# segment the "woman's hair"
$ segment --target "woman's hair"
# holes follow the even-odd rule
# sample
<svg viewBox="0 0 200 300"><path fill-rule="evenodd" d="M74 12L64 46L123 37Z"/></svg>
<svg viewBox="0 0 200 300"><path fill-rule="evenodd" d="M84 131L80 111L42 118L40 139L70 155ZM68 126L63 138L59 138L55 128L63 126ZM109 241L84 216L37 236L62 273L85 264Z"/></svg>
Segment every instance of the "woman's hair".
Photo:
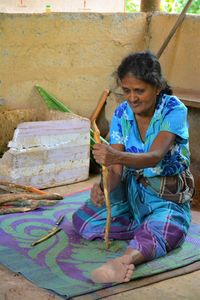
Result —
<svg viewBox="0 0 200 300"><path fill-rule="evenodd" d="M159 62L157 58L153 53L149 51L144 51L146 52L139 52L131 54L123 59L117 70L117 80L118 84L126 75L131 75L135 77L140 80L141 80L161 89L162 92L170 95L172 94L172 90L163 76L161 71L161 67Z"/></svg>

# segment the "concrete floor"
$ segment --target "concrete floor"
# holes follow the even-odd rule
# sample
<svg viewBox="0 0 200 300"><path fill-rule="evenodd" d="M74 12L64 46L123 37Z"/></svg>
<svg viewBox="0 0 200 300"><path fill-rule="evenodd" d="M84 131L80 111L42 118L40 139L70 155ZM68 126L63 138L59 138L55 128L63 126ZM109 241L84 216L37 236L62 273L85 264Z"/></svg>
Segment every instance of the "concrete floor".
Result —
<svg viewBox="0 0 200 300"><path fill-rule="evenodd" d="M166 280L140 288L132 290L108 297L109 300L146 300L149 298L156 300L200 300L200 270L195 272L185 275ZM37 287L18 274L12 272L0 265L0 300L29 300L42 299L42 300L63 299L57 296ZM99 180L98 176L89 177L89 180L70 185L48 189L50 191L65 194L80 190L90 186ZM196 211L192 210L193 222L200 223L200 211ZM84 296L82 296L83 300L84 300Z"/></svg>

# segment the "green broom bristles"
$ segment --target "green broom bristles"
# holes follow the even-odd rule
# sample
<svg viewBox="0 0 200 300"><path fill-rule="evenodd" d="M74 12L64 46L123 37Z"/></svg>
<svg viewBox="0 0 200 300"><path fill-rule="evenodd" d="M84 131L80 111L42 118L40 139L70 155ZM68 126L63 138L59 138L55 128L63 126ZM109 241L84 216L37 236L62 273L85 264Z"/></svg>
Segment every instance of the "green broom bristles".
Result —
<svg viewBox="0 0 200 300"><path fill-rule="evenodd" d="M37 85L35 86L40 95L43 99L47 106L50 110L57 110L63 112L74 113L66 106L54 96L45 90L45 89L38 85ZM95 141L93 137L93 131L94 130L90 129L90 146L92 147L95 143ZM101 141L106 144L108 144L108 143L104 138L100 137Z"/></svg>

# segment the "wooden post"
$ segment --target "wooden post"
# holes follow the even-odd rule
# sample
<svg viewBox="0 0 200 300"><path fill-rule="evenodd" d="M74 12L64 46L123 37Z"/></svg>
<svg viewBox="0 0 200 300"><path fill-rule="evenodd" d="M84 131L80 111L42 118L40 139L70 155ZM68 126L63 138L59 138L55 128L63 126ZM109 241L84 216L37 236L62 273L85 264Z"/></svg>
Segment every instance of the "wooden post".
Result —
<svg viewBox="0 0 200 300"><path fill-rule="evenodd" d="M160 11L160 0L141 0L140 9L141 12L145 12Z"/></svg>

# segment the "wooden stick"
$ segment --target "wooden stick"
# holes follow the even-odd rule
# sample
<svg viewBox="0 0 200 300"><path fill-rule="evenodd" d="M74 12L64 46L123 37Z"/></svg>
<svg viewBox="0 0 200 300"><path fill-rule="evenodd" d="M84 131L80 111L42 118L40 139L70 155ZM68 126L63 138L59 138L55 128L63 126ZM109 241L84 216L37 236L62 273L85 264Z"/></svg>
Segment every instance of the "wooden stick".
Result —
<svg viewBox="0 0 200 300"><path fill-rule="evenodd" d="M63 198L61 195L57 194L53 194L37 195L31 194L20 193L16 194L6 194L0 195L0 205L6 203L14 201L21 201L30 199L39 200L47 199L48 200L62 200Z"/></svg>
<svg viewBox="0 0 200 300"><path fill-rule="evenodd" d="M53 229L50 233L38 240L32 243L31 246L34 246L48 239L52 236L56 234L60 231L61 231L61 228L57 227L53 228Z"/></svg>
<svg viewBox="0 0 200 300"><path fill-rule="evenodd" d="M36 204L31 206L25 207L3 207L5 206L0 207L0 215L13 213L26 212L34 210L38 208L40 206L37 203Z"/></svg>
<svg viewBox="0 0 200 300"><path fill-rule="evenodd" d="M0 208L9 206L14 207L26 207L37 204L39 207L44 206L52 206L58 203L59 200L48 200L44 199L40 200L36 199L28 199L24 200L22 199L21 199L13 201L4 203L5 204L0 205Z"/></svg>
<svg viewBox="0 0 200 300"><path fill-rule="evenodd" d="M90 118L90 120L91 122L96 121L96 120L98 117L105 103L110 92L107 88L106 91L105 89L97 105Z"/></svg>
<svg viewBox="0 0 200 300"><path fill-rule="evenodd" d="M47 193L36 188L29 186L18 184L13 183L9 182L0 181L0 186L3 185L1 186L6 186L12 189L13 188L17 188L27 191L34 193L44 195L42 194L47 194Z"/></svg>
<svg viewBox="0 0 200 300"><path fill-rule="evenodd" d="M160 57L167 46L169 42L175 33L177 29L182 23L185 17L187 10L191 4L193 0L189 0L186 4L178 18L175 24L171 30L167 37L163 43L157 54L157 57L160 58Z"/></svg>
<svg viewBox="0 0 200 300"><path fill-rule="evenodd" d="M102 165L103 186L103 187L104 188L104 192L105 200L107 211L106 227L105 230L104 238L106 245L106 249L108 249L110 244L109 240L109 236L111 221L111 208L109 196L108 189L108 168ZM94 134L94 138L96 142L97 143L101 143L100 137L100 133L95 121L95 120L91 123L93 124Z"/></svg>

